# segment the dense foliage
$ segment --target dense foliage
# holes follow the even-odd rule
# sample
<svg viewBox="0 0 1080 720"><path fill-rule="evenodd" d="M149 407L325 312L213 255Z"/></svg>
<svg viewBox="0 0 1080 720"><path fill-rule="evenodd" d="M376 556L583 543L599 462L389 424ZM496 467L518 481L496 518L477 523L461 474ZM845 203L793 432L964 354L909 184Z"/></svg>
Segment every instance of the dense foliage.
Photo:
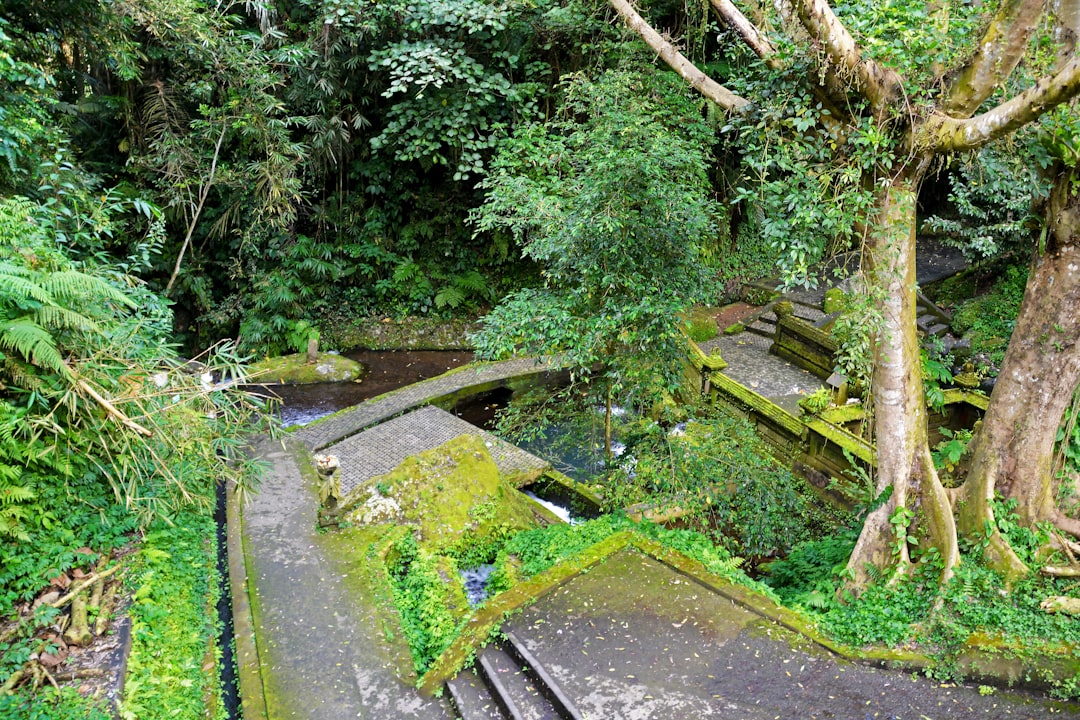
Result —
<svg viewBox="0 0 1080 720"><path fill-rule="evenodd" d="M544 286L515 292L484 319L484 330L474 339L479 355L496 359L513 353L562 354L581 374L601 365L602 371L590 375L608 395L625 396L637 404L652 391L675 391L686 340L676 318L705 293L703 252L710 244L719 210L708 198L707 157L711 134L696 105L666 75L609 71L595 80L579 76L566 82L561 116L545 124L523 126L502 147L483 186L488 190L488 202L473 216L480 231L506 231L541 268Z"/></svg>

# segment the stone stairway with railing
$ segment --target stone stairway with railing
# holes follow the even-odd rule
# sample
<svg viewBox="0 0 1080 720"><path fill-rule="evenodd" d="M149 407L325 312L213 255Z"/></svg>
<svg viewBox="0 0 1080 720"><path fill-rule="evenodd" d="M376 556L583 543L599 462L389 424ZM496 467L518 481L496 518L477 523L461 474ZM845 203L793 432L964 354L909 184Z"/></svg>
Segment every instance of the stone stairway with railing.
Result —
<svg viewBox="0 0 1080 720"><path fill-rule="evenodd" d="M513 633L507 632L502 643L487 646L478 654L475 669L463 670L446 684L451 699L462 720L581 720L582 716L558 684Z"/></svg>
<svg viewBox="0 0 1080 720"><path fill-rule="evenodd" d="M775 337L779 318L774 310L778 302L784 301L791 302L794 316L820 329L836 318L839 313L826 314L823 309L823 291L821 292L799 292L783 294L766 304L744 321L745 331L770 340ZM929 300L922 292L917 292L917 327L928 337L941 337L949 332L951 319L948 313ZM766 290L770 287L766 284L750 284L751 289Z"/></svg>

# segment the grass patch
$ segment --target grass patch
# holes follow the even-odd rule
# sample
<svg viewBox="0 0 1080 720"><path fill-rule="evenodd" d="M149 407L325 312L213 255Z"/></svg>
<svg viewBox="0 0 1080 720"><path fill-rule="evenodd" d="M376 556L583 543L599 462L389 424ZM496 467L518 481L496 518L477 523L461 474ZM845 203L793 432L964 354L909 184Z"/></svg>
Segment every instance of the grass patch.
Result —
<svg viewBox="0 0 1080 720"><path fill-rule="evenodd" d="M220 659L216 644L218 621L213 609L218 598L215 527L213 518L207 513L184 511L171 524L157 523L150 528L140 548L138 574L133 582L132 645L121 715L124 720L154 720L160 718L205 718L220 720L227 716L220 700L220 685L216 665ZM212 659L212 667L204 667Z"/></svg>

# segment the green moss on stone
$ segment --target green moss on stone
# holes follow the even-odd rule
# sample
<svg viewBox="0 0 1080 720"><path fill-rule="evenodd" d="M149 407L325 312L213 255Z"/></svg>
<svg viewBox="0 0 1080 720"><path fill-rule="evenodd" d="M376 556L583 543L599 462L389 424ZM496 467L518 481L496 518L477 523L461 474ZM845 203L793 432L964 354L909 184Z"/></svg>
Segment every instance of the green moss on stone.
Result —
<svg viewBox="0 0 1080 720"><path fill-rule="evenodd" d="M400 509L400 521L416 528L421 546L432 552L449 552L466 539L471 543L482 543L497 533L530 528L542 523L559 522L556 518L513 487L507 479L502 477L482 438L478 435L466 434L435 448L407 458L391 473L375 477L348 493L342 500L343 516L356 521L363 513L358 511L378 495L393 501Z"/></svg>
<svg viewBox="0 0 1080 720"><path fill-rule="evenodd" d="M830 288L825 291L823 306L823 310L827 316L842 311L845 305L845 292L839 288Z"/></svg>
<svg viewBox="0 0 1080 720"><path fill-rule="evenodd" d="M352 381L362 378L366 372L362 364L343 356L330 353L319 353L315 363L308 363L306 354L299 353L262 360L249 366L249 376L252 381L264 384L286 384L286 385Z"/></svg>

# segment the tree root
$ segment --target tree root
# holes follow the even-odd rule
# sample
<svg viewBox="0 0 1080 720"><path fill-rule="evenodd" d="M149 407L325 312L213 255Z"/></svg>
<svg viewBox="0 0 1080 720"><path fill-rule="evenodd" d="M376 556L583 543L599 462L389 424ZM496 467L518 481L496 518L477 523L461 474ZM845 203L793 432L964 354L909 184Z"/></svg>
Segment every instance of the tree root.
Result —
<svg viewBox="0 0 1080 720"><path fill-rule="evenodd" d="M1080 521L1069 517L1057 509L1050 519L1051 523L1057 528L1063 532L1075 538L1080 538Z"/></svg>
<svg viewBox="0 0 1080 720"><path fill-rule="evenodd" d="M1042 574L1053 577L1080 577L1080 566L1044 566L1040 571Z"/></svg>

